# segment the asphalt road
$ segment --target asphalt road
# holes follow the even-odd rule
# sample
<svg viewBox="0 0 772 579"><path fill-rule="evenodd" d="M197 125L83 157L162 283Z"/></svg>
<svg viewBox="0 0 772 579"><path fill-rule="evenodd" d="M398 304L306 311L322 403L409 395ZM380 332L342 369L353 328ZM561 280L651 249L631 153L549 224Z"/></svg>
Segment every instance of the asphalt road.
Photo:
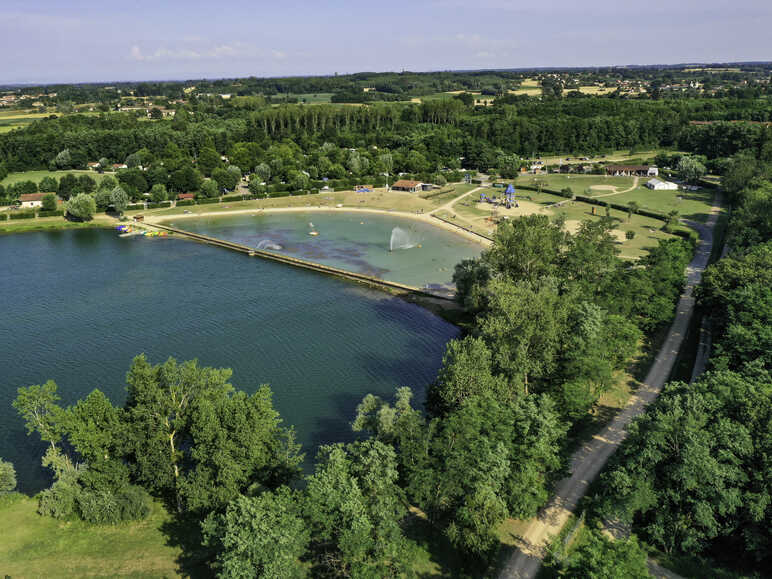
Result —
<svg viewBox="0 0 772 579"><path fill-rule="evenodd" d="M695 254L686 271L686 285L677 306L677 312L669 332L642 385L630 399L627 405L602 431L597 434L572 456L569 477L559 482L554 497L530 523L502 570L500 577L507 579L523 579L536 577L550 537L557 535L594 479L601 471L609 458L625 438L627 433L626 428L633 419L644 411L647 405L655 399L668 379L687 330L694 306L693 290L699 283L710 258L713 241L713 231L720 208L720 197L716 196L707 223L688 222L690 226L698 231L700 239Z"/></svg>

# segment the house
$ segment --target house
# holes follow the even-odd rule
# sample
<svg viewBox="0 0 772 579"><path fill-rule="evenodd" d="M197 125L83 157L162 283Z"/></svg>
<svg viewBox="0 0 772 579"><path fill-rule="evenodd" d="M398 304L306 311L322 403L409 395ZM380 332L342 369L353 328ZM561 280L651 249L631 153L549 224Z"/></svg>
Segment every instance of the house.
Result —
<svg viewBox="0 0 772 579"><path fill-rule="evenodd" d="M177 200L186 200L190 199L191 200L195 199L195 195L192 193L181 193L177 195Z"/></svg>
<svg viewBox="0 0 772 579"><path fill-rule="evenodd" d="M658 168L655 166L650 166L647 173L647 176L652 177L657 177L658 175Z"/></svg>
<svg viewBox="0 0 772 579"><path fill-rule="evenodd" d="M88 161L87 166L90 170L98 170L98 169L100 166L101 165L97 162L89 162Z"/></svg>
<svg viewBox="0 0 772 579"><path fill-rule="evenodd" d="M35 193L31 194L22 194L19 199L21 203L20 208L29 208L42 207L42 199L46 193Z"/></svg>
<svg viewBox="0 0 772 579"><path fill-rule="evenodd" d="M653 178L648 181L645 185L650 189L655 190L677 190L679 186L675 183L667 181L663 181L657 178Z"/></svg>
<svg viewBox="0 0 772 579"><path fill-rule="evenodd" d="M420 191L422 191L423 183L417 181L400 179L394 183L391 187L392 190L412 192L413 193Z"/></svg>
<svg viewBox="0 0 772 579"><path fill-rule="evenodd" d="M644 165L606 165L605 170L607 175L622 176L651 176L650 172L649 172L652 167Z"/></svg>
<svg viewBox="0 0 772 579"><path fill-rule="evenodd" d="M126 169L127 167L128 166L124 163L114 163L112 166L114 171L115 170L122 169Z"/></svg>

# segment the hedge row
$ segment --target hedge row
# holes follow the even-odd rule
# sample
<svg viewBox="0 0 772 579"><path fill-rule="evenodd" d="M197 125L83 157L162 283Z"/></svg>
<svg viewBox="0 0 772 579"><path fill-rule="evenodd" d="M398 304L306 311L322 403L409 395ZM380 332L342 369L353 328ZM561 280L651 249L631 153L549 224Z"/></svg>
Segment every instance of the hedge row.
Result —
<svg viewBox="0 0 772 579"><path fill-rule="evenodd" d="M51 211L39 211L38 213L38 217L50 217L61 216L65 215L63 210L53 210Z"/></svg>
<svg viewBox="0 0 772 579"><path fill-rule="evenodd" d="M194 205L195 201L192 199L185 199L177 201L176 205L177 207Z"/></svg>
<svg viewBox="0 0 772 579"><path fill-rule="evenodd" d="M13 220L18 219L30 219L35 217L35 213L33 212L14 212L16 213L12 213L8 216Z"/></svg>
<svg viewBox="0 0 772 579"><path fill-rule="evenodd" d="M215 204L220 202L220 198L200 198L196 200L196 203L200 205L207 204Z"/></svg>
<svg viewBox="0 0 772 579"><path fill-rule="evenodd" d="M611 202L606 202L601 199L592 198L579 195L575 196L576 200L595 205L604 206L608 203L608 206L614 209L624 212L628 212L629 210L628 206ZM664 221L667 221L667 216L660 212L643 208L639 208L636 212L637 214Z"/></svg>
<svg viewBox="0 0 772 579"><path fill-rule="evenodd" d="M126 209L130 211L137 210L144 210L145 208L144 204L130 204L132 205L128 205Z"/></svg>
<svg viewBox="0 0 772 579"><path fill-rule="evenodd" d="M253 197L251 195L247 195L243 196L239 194L240 195L232 195L224 196L221 198L222 202L239 201L243 199L249 199Z"/></svg>

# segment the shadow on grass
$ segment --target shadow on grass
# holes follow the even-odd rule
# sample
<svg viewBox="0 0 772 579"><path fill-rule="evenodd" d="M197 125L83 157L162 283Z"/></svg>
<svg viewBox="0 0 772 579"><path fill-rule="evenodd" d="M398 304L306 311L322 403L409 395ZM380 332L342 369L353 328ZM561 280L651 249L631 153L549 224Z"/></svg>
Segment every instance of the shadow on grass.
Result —
<svg viewBox="0 0 772 579"><path fill-rule="evenodd" d="M493 567L480 560L465 555L455 549L441 531L433 527L423 515L412 511L403 526L406 537L418 544L420 551L419 557L414 568L417 576L421 578L448 578L477 579L490 576Z"/></svg>
<svg viewBox="0 0 772 579"><path fill-rule="evenodd" d="M162 524L160 529L167 538L167 545L181 549L181 553L177 560L178 570L180 575L194 579L212 577L212 571L207 565L208 553L202 545L202 537L199 518L191 515L179 515Z"/></svg>

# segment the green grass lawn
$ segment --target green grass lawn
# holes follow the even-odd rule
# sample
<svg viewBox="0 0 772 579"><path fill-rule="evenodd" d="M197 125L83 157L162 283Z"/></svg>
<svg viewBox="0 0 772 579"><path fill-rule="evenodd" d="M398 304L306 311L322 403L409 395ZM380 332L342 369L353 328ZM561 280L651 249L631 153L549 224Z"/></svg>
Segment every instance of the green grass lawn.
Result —
<svg viewBox="0 0 772 579"><path fill-rule="evenodd" d="M571 188L574 194L591 196L625 190L633 186L634 182L634 177L622 177L599 175L575 175L557 174L537 175L527 174L519 177L513 181L515 188L521 185L537 187L540 182L544 188L560 191L566 188ZM587 189L591 189L588 193Z"/></svg>
<svg viewBox="0 0 772 579"><path fill-rule="evenodd" d="M673 210L678 211L680 217L690 219L695 221L704 222L709 218L714 192L710 189L701 189L697 191L684 191L680 190L670 191L653 191L644 186L640 186L629 192L602 198L611 202L626 205L633 200L643 208L661 212L666 214Z"/></svg>
<svg viewBox="0 0 772 579"><path fill-rule="evenodd" d="M11 577L116 577L179 577L178 559L182 552L180 548L168 545L169 539L161 528L172 520L169 515L158 503L153 503L151 515L144 521L113 526L97 526L78 521L64 522L36 514L37 500L21 495L15 495L0 499L0 572Z"/></svg>
<svg viewBox="0 0 772 579"><path fill-rule="evenodd" d="M58 180L66 174L70 173L77 176L85 174L89 175L97 182L104 178L105 174L101 174L94 171L86 170L47 171L43 170L41 171L30 171L15 173L11 173L4 179L0 182L4 187L21 181L33 181L38 183L44 178L48 176L54 177Z"/></svg>

